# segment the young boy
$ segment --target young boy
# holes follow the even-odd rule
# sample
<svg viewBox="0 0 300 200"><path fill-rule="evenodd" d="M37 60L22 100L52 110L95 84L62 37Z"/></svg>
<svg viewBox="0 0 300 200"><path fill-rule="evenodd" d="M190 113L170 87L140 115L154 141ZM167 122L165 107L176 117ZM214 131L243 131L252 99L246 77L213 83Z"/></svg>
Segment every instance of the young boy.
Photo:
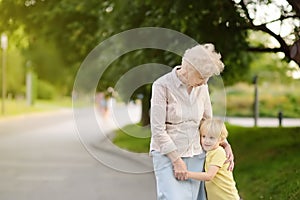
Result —
<svg viewBox="0 0 300 200"><path fill-rule="evenodd" d="M188 172L188 178L206 181L205 185L207 193L207 200L240 200L232 172L228 170L228 163L225 163L226 157L225 151L220 145L224 139L226 139L228 133L225 125L222 120L216 119L208 119L203 122L200 128L201 145L206 152L205 168L205 172Z"/></svg>

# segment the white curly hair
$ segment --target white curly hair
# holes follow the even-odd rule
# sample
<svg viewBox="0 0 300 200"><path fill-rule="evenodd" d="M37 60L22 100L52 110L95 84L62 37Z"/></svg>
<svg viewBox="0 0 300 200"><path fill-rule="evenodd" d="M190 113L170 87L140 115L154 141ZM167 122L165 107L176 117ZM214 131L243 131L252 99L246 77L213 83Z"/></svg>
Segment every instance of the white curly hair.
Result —
<svg viewBox="0 0 300 200"><path fill-rule="evenodd" d="M208 78L214 75L218 75L222 72L224 68L224 64L221 60L221 55L215 51L215 48L213 44L209 43L206 44L198 45L186 50L183 56L182 60L184 60L190 64L200 73L202 77L207 78Z"/></svg>

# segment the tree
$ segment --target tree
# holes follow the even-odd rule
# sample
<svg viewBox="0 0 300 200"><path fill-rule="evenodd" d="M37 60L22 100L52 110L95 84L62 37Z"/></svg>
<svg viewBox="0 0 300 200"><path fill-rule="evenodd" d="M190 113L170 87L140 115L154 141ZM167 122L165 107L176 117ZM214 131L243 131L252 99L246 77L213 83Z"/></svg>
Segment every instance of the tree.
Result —
<svg viewBox="0 0 300 200"><path fill-rule="evenodd" d="M201 43L207 41L215 43L219 51L222 52L223 58L226 65L224 76L225 84L229 84L245 78L251 58L247 52L284 52L286 61L294 60L297 61L291 54L291 47L299 38L299 3L296 1L279 2L274 0L264 1L266 0L234 1L177 1L173 2L167 1L163 2L153 1L144 1L135 0L128 2L129 1L116 2L113 6L113 11L109 23L114 26L112 34L124 30L137 27L150 26L159 26L174 29L186 34L194 38ZM263 32L274 38L280 44L274 47L268 46L271 43L260 43L256 46L246 41L250 30L256 32ZM286 36L282 31L278 33L269 26L275 23L281 23L280 27L290 26L290 32ZM258 15L262 8L270 8L271 14L266 13L262 16ZM121 15L123 20L118 20ZM165 59L162 56L161 60Z"/></svg>
<svg viewBox="0 0 300 200"><path fill-rule="evenodd" d="M115 1L115 3L108 22L113 28L111 34L115 34L122 31L138 27L158 26L173 29L185 34L193 38L200 43L211 42L215 44L217 50L221 52L224 60L228 67L225 71L224 76L227 84L235 82L242 77L241 74L244 74L247 67L248 59L243 50L248 46L246 39L247 37L247 31L239 29L237 25L245 23L243 18L236 11L234 4L229 1L223 1L213 0L208 2L206 1L163 1L165 2L146 0L147 1L134 0L132 1ZM145 59L150 57L144 55ZM120 16L122 16L122 20L120 20ZM172 58L168 60L171 62Z"/></svg>
<svg viewBox="0 0 300 200"><path fill-rule="evenodd" d="M298 63L298 49L291 51L299 39L299 4L297 0L278 1L272 0L229 0L223 1L217 0L203 1L189 0L185 1L131 0L91 0L87 1L71 0L39 0L34 1L28 0L24 1L20 0L1 0L0 4L1 14L0 31L13 32L21 28L24 30L24 36L28 38L29 45L25 48L31 53L42 42L49 41L62 57L63 64L62 68L66 69L69 76L73 76L85 57L98 43L115 34L133 28L155 26L176 30L189 36L200 43L211 42L215 44L217 50L221 52L226 66L223 76L225 84L231 84L245 78L252 58L248 53L249 51L262 52L284 52L286 61L294 60ZM144 53L134 52L127 57L121 58L110 66L113 73L106 73L103 83L98 89L104 90L115 83L116 78L120 75L120 63L122 63L122 69L124 73L136 64L149 63L149 57L157 62L172 66L181 61L176 55L160 52L156 50L151 50ZM278 42L278 46L269 46L263 43L254 46L248 39L249 30L263 32L271 36ZM269 27L275 23L279 23L279 27L290 27L290 33L285 36L282 31L278 33ZM150 87L138 90L144 97L150 96ZM271 15L260 8L276 9ZM257 15L263 11L267 14L261 16ZM142 119L145 125L149 120ZM144 102L149 102L149 99L145 98ZM142 116L148 116L146 112ZM139 96L135 94L132 98ZM145 112L149 109L145 108Z"/></svg>
<svg viewBox="0 0 300 200"><path fill-rule="evenodd" d="M243 19L238 15L233 4L229 1L219 1L215 0L211 1L153 1L147 0L145 1L133 0L131 1L115 1L111 6L113 7L107 22L111 28L109 34L112 35L130 29L138 27L148 27L155 26L167 28L181 32L193 38L200 43L211 42L215 44L218 51L222 52L224 60L228 66L224 74L224 78L227 84L229 84L241 79L248 67L248 62L247 55L242 56L243 50L248 46L246 40L247 36L247 32L243 30L237 31L235 24L241 24ZM154 59L157 63L162 63L166 65L174 67L176 64L180 64L181 60L179 56L161 52L157 50L144 50L142 54L134 53L125 58L120 59L119 63L125 63L130 66L136 66L138 60L140 64L150 62ZM142 124L145 125L149 123L149 116L148 114L151 88L145 86L142 90L143 98L143 105L148 107L142 109L145 113L143 112ZM232 21L233 26L228 26L227 21ZM113 68L121 65L118 64L111 67ZM238 65L233 63L239 63Z"/></svg>
<svg viewBox="0 0 300 200"><path fill-rule="evenodd" d="M299 24L300 22L300 6L299 1L295 0L279 1L271 0L267 1L263 0L251 0L247 1L241 0L235 3L237 10L240 14L245 20L245 23L240 26L241 29L244 29L263 32L275 39L279 43L274 47L270 47L265 44L261 44L258 46L251 46L247 49L248 51L263 52L271 52L275 53L279 52L283 52L285 55L286 62L287 61L293 60L300 65L300 48L292 51L293 47L298 43L300 35L299 36L300 30ZM274 25L278 27L275 29L270 27Z"/></svg>
<svg viewBox="0 0 300 200"><path fill-rule="evenodd" d="M100 23L99 22L102 4L95 0L88 1L81 1L63 0L55 1L39 0L35 1L25 0L27 1L19 0L14 1L6 0L0 1L1 16L0 25L0 32L6 32L9 36L14 35L18 32L22 32L22 39L12 41L23 53L25 63L30 61L38 76L45 80L54 84L59 88L63 90L63 94L69 94L72 89L74 76L80 64L89 51L91 51L94 47L101 39L98 35ZM53 76L53 73L57 75L58 71L61 76Z"/></svg>

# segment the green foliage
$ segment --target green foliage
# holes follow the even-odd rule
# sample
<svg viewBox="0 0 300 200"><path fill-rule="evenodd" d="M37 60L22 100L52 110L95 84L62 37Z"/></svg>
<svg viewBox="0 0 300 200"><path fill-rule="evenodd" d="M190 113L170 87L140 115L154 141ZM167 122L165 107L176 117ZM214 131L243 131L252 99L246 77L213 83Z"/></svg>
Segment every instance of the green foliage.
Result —
<svg viewBox="0 0 300 200"><path fill-rule="evenodd" d="M247 41L246 43L247 31L238 30L238 24L243 23L243 19L237 14L235 6L231 2L214 0L209 2L205 1L148 1L144 1L134 0L132 1L116 1L109 22L112 27L112 34L133 28L140 27L156 26L161 27L168 28L179 31L193 38L200 43L213 42L216 46L216 48L222 55L227 68L224 73L226 84L231 84L236 81L241 79L243 74L247 71L249 60L247 55L241 51L247 49ZM170 55L160 54L158 58L162 62L168 60L167 65L174 66L174 60L179 61L174 54L170 60ZM142 58L143 62L147 62L151 56L143 53ZM127 62L129 62L136 59L134 57ZM119 20L120 16L123 16L122 20ZM180 64L180 61L175 64Z"/></svg>
<svg viewBox="0 0 300 200"><path fill-rule="evenodd" d="M243 19L237 13L233 4L227 1L223 2L215 0L207 2L201 1L149 1L131 0L133 1L117 1L107 6L112 8L107 22L111 31L107 30L109 36L127 30L138 27L163 27L179 31L191 37L200 43L205 43L210 42L215 44L217 51L221 52L224 61L227 66L224 75L226 84L231 84L238 80L241 80L248 68L248 64L249 60L247 55L241 51L246 49L248 45L246 40L247 32L243 30L238 30L238 24L242 23ZM133 52L121 57L118 61L112 64L107 72L101 80L100 90L109 86L104 84L112 84L128 70L141 64L148 63L160 63L172 67L181 63L181 59L176 55L158 50L150 50L140 50ZM149 101L150 91L150 87L143 87L136 91L132 96L134 98L141 93L145 96L144 101ZM143 107L143 111L148 112L149 107ZM135 81L140 77L136 77L132 80ZM142 113L145 117L149 115ZM141 119L146 123L148 121ZM122 15L122 20L119 19Z"/></svg>
<svg viewBox="0 0 300 200"><path fill-rule="evenodd" d="M245 11L241 9L239 2L214 0L208 1L168 1L148 0L144 1L138 0L93 0L85 1L75 0L27 1L17 0L13 1L3 0L0 3L1 14L0 27L1 32L5 31L10 36L15 35L15 43L30 52L26 56L25 60L33 60L36 55L32 51L43 53L52 59L37 62L38 73L39 77L52 82L51 77L56 77L46 73L44 69L59 67L65 79L59 80L58 82L64 81L69 87L63 90L71 90L73 77L80 64L89 52L101 41L122 31L134 28L154 26L168 28L179 31L193 38L200 43L209 42L215 43L217 50L221 52L226 66L223 76L227 86L245 78L252 58L246 51L249 43L255 44L255 42L247 40L249 32L244 28L249 26ZM159 54L158 60L170 66L174 66L178 61L175 55ZM275 3L272 1L248 1L251 8L256 4L261 5ZM148 59L154 56L146 53L139 58L145 63L149 63ZM126 65L134 66L130 64L137 56L132 54L131 59L124 59ZM110 83L110 75L104 82ZM55 62L51 67L46 63ZM282 7L283 16L286 8ZM42 50L41 42L45 48ZM54 55L53 49L57 51ZM263 44L262 41L256 44Z"/></svg>
<svg viewBox="0 0 300 200"><path fill-rule="evenodd" d="M252 82L251 78L252 79L256 74L258 77L258 83L261 84L265 82L282 83L290 84L293 80L294 81L292 77L288 75L287 71L292 71L294 70L290 68L288 63L279 58L279 55L268 53L254 53L250 56L252 56L256 58L250 63L250 69L249 71L247 81Z"/></svg>
<svg viewBox="0 0 300 200"><path fill-rule="evenodd" d="M39 0L33 1L13 0L1 0L0 5L1 14L0 25L0 32L6 32L9 36L10 45L16 45L23 57L12 70L9 76L9 92L17 94L22 82L21 74L27 62L31 61L32 67L37 74L40 80L50 82L56 87L56 91L63 95L70 94L73 86L74 78L79 67L90 51L102 41L113 35L129 29L140 27L162 27L172 29L187 35L201 43L211 42L215 44L217 49L222 55L226 67L222 75L225 85L231 85L238 81L251 79L252 73L260 72L261 76L269 77L268 70L276 71L276 76L282 76L287 69L285 64L281 64L279 60L275 62L269 62L269 57L262 57L250 67L257 66L258 71L254 69L249 76L249 70L252 59L256 59L258 56L247 53L250 45L265 46L265 39L258 41L248 37L250 33L247 29L253 28L256 33L258 27L251 27L247 18L247 11L243 10L239 1L222 1L218 0L202 1L189 0L185 1L131 0L91 0L87 1L75 0ZM119 77L137 65L153 62L164 64L172 67L180 63L180 58L176 55L158 50L138 50L122 57L112 64L102 78L97 90L104 91L115 84ZM144 87L135 92L132 96L133 100L141 93L145 96L149 96L151 87ZM259 2L259 5L274 3L274 1L249 1L249 8ZM19 81L12 83L15 76ZM286 15L284 7L281 14ZM259 71L262 67L266 66L263 71ZM15 73L19 69L20 74Z"/></svg>
<svg viewBox="0 0 300 200"><path fill-rule="evenodd" d="M258 86L259 112L260 117L277 117L279 110L283 112L284 117L296 118L300 117L299 107L300 99L300 94L295 92L295 88L299 87L300 83L295 81L289 84L278 84L275 79L273 82L266 82ZM228 116L246 116L248 117L253 116L254 92L254 85L250 84L240 83L226 88L226 102L227 100L226 108Z"/></svg>
<svg viewBox="0 0 300 200"><path fill-rule="evenodd" d="M232 147L235 157L235 167L234 174L239 192L243 199L251 200L264 199L280 199L297 200L300 194L300 181L299 161L299 146L300 140L299 133L300 127L286 128L249 128L227 125L229 133L229 141ZM118 130L113 142L118 146L134 152L149 152L150 138L137 138L129 136L121 130ZM129 125L124 128L133 131L128 134L137 135L141 132L143 135L150 134L150 130L146 131L138 128L132 125Z"/></svg>
<svg viewBox="0 0 300 200"><path fill-rule="evenodd" d="M6 76L7 88L7 93L13 96L14 97L21 94L22 92L22 87L25 81L25 67L23 64L23 58L20 51L14 47L12 45L12 47L8 49L7 56ZM1 75L2 73L2 69L0 73Z"/></svg>
<svg viewBox="0 0 300 200"><path fill-rule="evenodd" d="M56 95L55 87L49 83L45 81L41 80L39 80L37 86L37 98L40 99L45 99L47 100L54 99Z"/></svg>
<svg viewBox="0 0 300 200"><path fill-rule="evenodd" d="M14 1L4 0L0 2L0 9L2 10L0 24L0 32L5 31L9 38L10 46L16 45L24 55L24 64L28 61L32 61L32 66L38 74L39 78L53 83L60 91L64 95L69 94L72 89L74 76L80 64L88 53L98 42L102 38L98 36L99 26L99 20L102 10L98 0L90 1L57 0L51 1Z"/></svg>

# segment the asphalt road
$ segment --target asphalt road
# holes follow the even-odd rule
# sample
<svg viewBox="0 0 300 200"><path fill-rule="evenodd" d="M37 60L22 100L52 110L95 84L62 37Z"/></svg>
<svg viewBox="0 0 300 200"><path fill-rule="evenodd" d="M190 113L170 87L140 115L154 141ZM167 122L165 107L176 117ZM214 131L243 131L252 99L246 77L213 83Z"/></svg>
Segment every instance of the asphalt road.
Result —
<svg viewBox="0 0 300 200"><path fill-rule="evenodd" d="M116 149L111 144L110 140L106 136L115 126L111 121L103 119L97 115L97 122L103 134L99 134L93 127L89 118L85 113L88 113L83 109L74 119L72 110L64 110L57 112L24 116L8 119L0 120L0 200L61 200L133 200L151 200L155 199L155 180L152 171L151 160L148 155L142 154L132 154ZM127 119L118 125L123 125L131 121ZM121 116L124 111L117 114ZM80 123L80 129L76 123ZM82 128L84 132L79 133Z"/></svg>

